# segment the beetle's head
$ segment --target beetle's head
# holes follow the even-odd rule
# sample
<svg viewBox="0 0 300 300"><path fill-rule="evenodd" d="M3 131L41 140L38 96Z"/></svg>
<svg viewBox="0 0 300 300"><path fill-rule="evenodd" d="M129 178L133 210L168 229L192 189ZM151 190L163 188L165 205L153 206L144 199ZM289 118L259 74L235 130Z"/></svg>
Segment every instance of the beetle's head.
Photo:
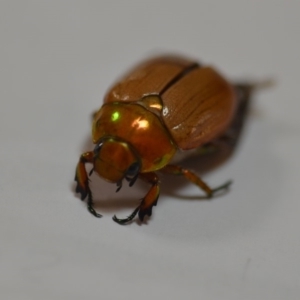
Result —
<svg viewBox="0 0 300 300"><path fill-rule="evenodd" d="M95 146L94 153L94 171L98 173L101 177L110 182L117 183L118 187L118 191L121 187L122 181L124 178L128 181L130 186L132 186L136 179L139 173L140 169L140 162L138 156L134 152L131 146L127 143L111 137L103 139Z"/></svg>

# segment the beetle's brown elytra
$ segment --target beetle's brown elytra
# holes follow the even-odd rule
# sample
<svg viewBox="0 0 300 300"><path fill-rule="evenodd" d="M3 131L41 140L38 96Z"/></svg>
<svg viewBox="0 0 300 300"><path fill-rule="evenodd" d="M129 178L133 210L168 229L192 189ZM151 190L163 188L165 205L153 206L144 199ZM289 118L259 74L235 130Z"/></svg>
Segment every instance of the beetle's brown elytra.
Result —
<svg viewBox="0 0 300 300"><path fill-rule="evenodd" d="M177 145L181 150L193 149L209 141L219 135L229 124L233 116L236 105L236 97L232 86L220 75L213 68L207 67L202 67L197 63L181 58L176 60L175 57L162 57L153 59L138 66L123 78L122 80L112 87L105 98L105 102L134 102L142 99L144 95L151 95L155 94L161 97L163 105L162 119Z"/></svg>
<svg viewBox="0 0 300 300"><path fill-rule="evenodd" d="M130 187L139 178L151 184L151 188L131 215L124 219L113 218L118 224L126 224L132 221L137 214L142 222L146 215L151 216L153 207L157 202L159 195L159 178L156 171L172 174L182 175L200 188L210 197L217 191L226 189L230 186L230 181L219 187L212 189L195 174L188 170L172 164L172 160L176 153L194 149L201 149L222 137L239 112L238 108L240 100L237 92L237 87L230 83L212 67L201 65L194 61L180 56L161 56L143 62L135 67L115 84L110 89L104 98L104 104L94 116L92 131L94 150L82 154L76 169L75 181L77 182L76 191L81 194L81 200L87 199L89 211L97 217L101 216L95 211L87 173L85 167L85 163L91 163L95 172L104 179L117 184L117 192L121 188L124 180L129 182ZM244 85L238 88L248 90L251 85Z"/></svg>

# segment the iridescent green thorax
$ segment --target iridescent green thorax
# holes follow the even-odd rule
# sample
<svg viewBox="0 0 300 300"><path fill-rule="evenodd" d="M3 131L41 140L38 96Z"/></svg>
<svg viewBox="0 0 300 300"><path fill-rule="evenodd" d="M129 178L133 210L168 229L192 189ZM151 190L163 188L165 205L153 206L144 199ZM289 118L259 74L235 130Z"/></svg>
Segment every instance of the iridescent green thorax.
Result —
<svg viewBox="0 0 300 300"><path fill-rule="evenodd" d="M132 103L120 103L116 102L104 104L95 116L92 129L93 142L96 144L103 138L110 137L124 141L131 145L131 146L138 155L141 162L141 172L146 172L158 170L165 166L172 158L176 151L174 144L158 116L138 104Z"/></svg>

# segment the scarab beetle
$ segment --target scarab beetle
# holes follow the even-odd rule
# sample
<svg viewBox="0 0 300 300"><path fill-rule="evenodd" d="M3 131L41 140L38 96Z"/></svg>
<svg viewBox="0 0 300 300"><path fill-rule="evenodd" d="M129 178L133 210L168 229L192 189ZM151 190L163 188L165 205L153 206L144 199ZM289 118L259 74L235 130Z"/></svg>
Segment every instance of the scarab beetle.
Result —
<svg viewBox="0 0 300 300"><path fill-rule="evenodd" d="M225 135L237 112L238 102L238 86L230 83L212 67L202 65L189 59L177 56L161 56L143 62L135 67L109 90L104 99L104 103L94 116L92 128L92 138L95 145L94 150L82 154L76 169L75 181L77 182L76 191L81 194L81 200L87 199L88 210L96 217L102 217L95 210L93 206L93 199L85 164L91 163L95 172L104 179L117 185L117 192L121 189L124 179L131 187L138 178L150 183L151 188L131 215L124 219L120 219L114 216L113 220L120 224L129 223L137 214L142 222L145 216L152 216L152 207L156 205L160 193L159 178L155 171L160 171L171 174L182 175L205 192L207 197L211 197L215 192L229 187L230 181L216 188L211 188L194 173L172 163L175 154L179 152L187 152L193 149L202 149Z"/></svg>

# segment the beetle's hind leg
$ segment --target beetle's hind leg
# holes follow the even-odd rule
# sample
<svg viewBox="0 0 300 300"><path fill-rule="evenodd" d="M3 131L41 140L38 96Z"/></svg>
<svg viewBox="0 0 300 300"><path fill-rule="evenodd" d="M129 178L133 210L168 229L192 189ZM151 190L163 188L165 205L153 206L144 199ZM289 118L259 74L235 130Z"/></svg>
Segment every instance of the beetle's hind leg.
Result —
<svg viewBox="0 0 300 300"><path fill-rule="evenodd" d="M119 224L123 225L127 224L132 221L137 214L138 214L140 221L144 222L143 221L146 215L150 217L152 214L152 209L157 203L157 202L159 195L160 190L159 185L159 179L157 175L153 172L149 173L139 174L139 177L145 181L151 183L152 185L150 189L144 198L141 199L141 203L140 204L133 212L133 213L126 218L122 219L120 219L115 216L113 216L113 220Z"/></svg>
<svg viewBox="0 0 300 300"><path fill-rule="evenodd" d="M228 181L221 185L215 188L212 188L207 185L203 180L191 171L190 171L179 166L173 165L168 165L161 169L162 172L169 174L177 175L181 175L185 177L188 180L196 185L206 193L207 197L207 198L211 198L216 192L227 190L232 183L232 180Z"/></svg>

